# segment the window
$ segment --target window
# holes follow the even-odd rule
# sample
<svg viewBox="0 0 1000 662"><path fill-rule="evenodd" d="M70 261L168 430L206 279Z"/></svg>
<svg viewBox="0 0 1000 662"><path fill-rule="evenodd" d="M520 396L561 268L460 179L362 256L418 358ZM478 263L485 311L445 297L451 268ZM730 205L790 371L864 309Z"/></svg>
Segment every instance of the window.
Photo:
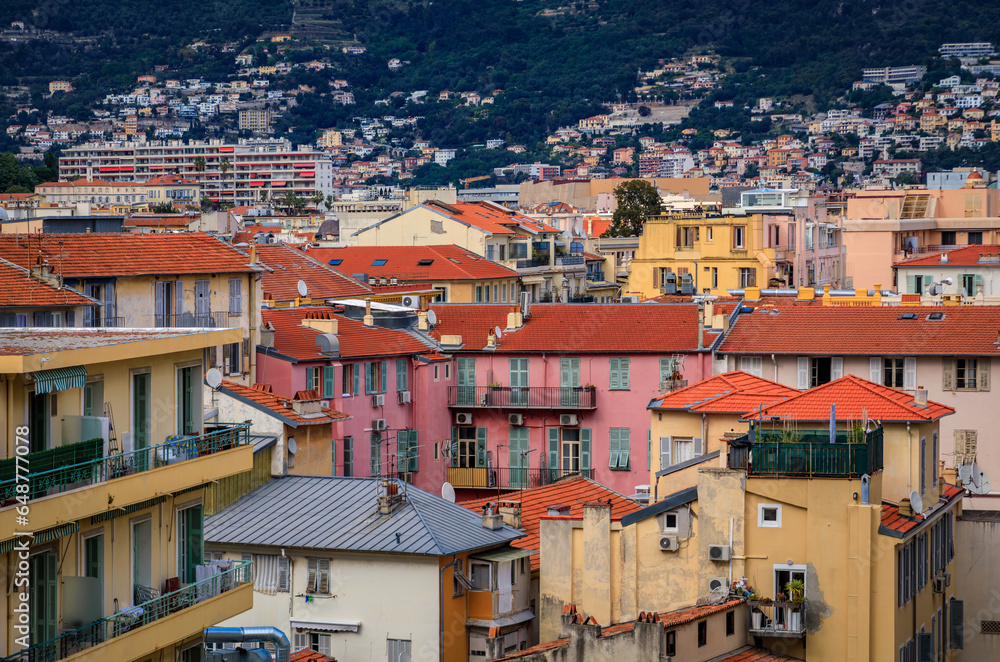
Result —
<svg viewBox="0 0 1000 662"><path fill-rule="evenodd" d="M699 438L660 437L661 470L680 463L699 457L704 454L703 444L703 440Z"/></svg>
<svg viewBox="0 0 1000 662"><path fill-rule="evenodd" d="M319 394L322 384L322 367L306 367L306 378L304 390L316 390Z"/></svg>
<svg viewBox="0 0 1000 662"><path fill-rule="evenodd" d="M296 631L294 634L294 649L299 650L308 649L324 655L331 655L331 635L319 632L309 632L311 631L300 632Z"/></svg>
<svg viewBox="0 0 1000 662"><path fill-rule="evenodd" d="M665 633L664 641L665 647L664 654L667 656L676 656L676 631L669 631Z"/></svg>
<svg viewBox="0 0 1000 662"><path fill-rule="evenodd" d="M461 426L453 429L452 467L469 468L486 466L486 427Z"/></svg>
<svg viewBox="0 0 1000 662"><path fill-rule="evenodd" d="M662 515L660 519L660 525L663 533L677 533L679 529L679 517L677 511L670 511Z"/></svg>
<svg viewBox="0 0 1000 662"><path fill-rule="evenodd" d="M528 487L529 452L529 428L521 426L511 426L508 430L508 466L510 470L510 487Z"/></svg>
<svg viewBox="0 0 1000 662"><path fill-rule="evenodd" d="M978 290L978 286L982 285L982 276L973 274L962 274L961 293L966 297L973 297L977 296Z"/></svg>
<svg viewBox="0 0 1000 662"><path fill-rule="evenodd" d="M528 403L529 385L528 358L509 358L509 367L510 403L513 406L526 406Z"/></svg>
<svg viewBox="0 0 1000 662"><path fill-rule="evenodd" d="M920 436L919 459L919 468L920 476L919 481L921 494L924 494L926 489L926 465L927 441L926 436Z"/></svg>
<svg viewBox="0 0 1000 662"><path fill-rule="evenodd" d="M758 504L758 527L781 528L781 505L775 504Z"/></svg>
<svg viewBox="0 0 1000 662"><path fill-rule="evenodd" d="M630 358L610 358L610 390L630 390Z"/></svg>
<svg viewBox="0 0 1000 662"><path fill-rule="evenodd" d="M229 316L232 317L241 315L242 311L241 278L231 278L229 281Z"/></svg>
<svg viewBox="0 0 1000 662"><path fill-rule="evenodd" d="M433 374L433 379L435 382L439 381L440 377L440 373L439 366L435 364Z"/></svg>
<svg viewBox="0 0 1000 662"><path fill-rule="evenodd" d="M492 575L491 577L492 564L490 563L472 561L470 564L470 579L473 590L482 591L492 591Z"/></svg>
<svg viewBox="0 0 1000 662"><path fill-rule="evenodd" d="M335 381L335 368L331 366L324 366L322 369L322 386L321 397L332 398L336 396Z"/></svg>
<svg viewBox="0 0 1000 662"><path fill-rule="evenodd" d="M763 367L763 357L759 356L744 356L740 358L740 370L757 377L762 377Z"/></svg>
<svg viewBox="0 0 1000 662"><path fill-rule="evenodd" d="M201 433L202 406L201 402L202 388L202 368L200 364L196 366L181 367L177 371L177 435L196 435Z"/></svg>
<svg viewBox="0 0 1000 662"><path fill-rule="evenodd" d="M307 566L306 593L329 594L330 590L330 559L322 558L307 558Z"/></svg>
<svg viewBox="0 0 1000 662"><path fill-rule="evenodd" d="M387 259L374 259L371 266L385 266L387 262Z"/></svg>
<svg viewBox="0 0 1000 662"><path fill-rule="evenodd" d="M733 249L741 249L745 248L745 226L733 226Z"/></svg>
<svg viewBox="0 0 1000 662"><path fill-rule="evenodd" d="M712 286L711 284L712 289L717 289L719 285L718 284L718 267L712 267Z"/></svg>
<svg viewBox="0 0 1000 662"><path fill-rule="evenodd" d="M94 578L98 580L102 596L103 596L104 580L103 565L104 567L104 538L103 533L97 533L83 539L83 566L81 574L86 577Z"/></svg>
<svg viewBox="0 0 1000 662"><path fill-rule="evenodd" d="M343 470L342 475L345 477L351 477L354 475L353 468L353 436L345 436L342 445L342 450Z"/></svg>
<svg viewBox="0 0 1000 662"><path fill-rule="evenodd" d="M939 454L938 435L938 431L933 429L932 434L931 463L931 467L932 487L937 487Z"/></svg>
<svg viewBox="0 0 1000 662"><path fill-rule="evenodd" d="M697 623L698 637L698 647L703 647L707 645L707 620L703 620Z"/></svg>
<svg viewBox="0 0 1000 662"><path fill-rule="evenodd" d="M178 532L177 541L178 547L177 560L177 574L183 583L192 583L196 581L196 572L195 568L203 563L204 552L203 539L203 507L199 504L177 511L177 520Z"/></svg>
<svg viewBox="0 0 1000 662"><path fill-rule="evenodd" d="M676 248L692 248L695 243L699 241L699 227L686 227L678 226L676 229Z"/></svg>
<svg viewBox="0 0 1000 662"><path fill-rule="evenodd" d="M714 238L714 228L712 227L707 227L706 230L706 241L708 242L712 242Z"/></svg>
<svg viewBox="0 0 1000 662"><path fill-rule="evenodd" d="M411 640L395 639L387 639L387 662L411 662Z"/></svg>
<svg viewBox="0 0 1000 662"><path fill-rule="evenodd" d="M957 239L955 231L943 231L941 234L941 244L946 245L950 245L952 246L957 244Z"/></svg>
<svg viewBox="0 0 1000 662"><path fill-rule="evenodd" d="M630 428L610 428L610 459L609 468L613 470L628 470L630 457Z"/></svg>
<svg viewBox="0 0 1000 662"><path fill-rule="evenodd" d="M476 285L476 303L483 303L483 289L482 285Z"/></svg>
<svg viewBox="0 0 1000 662"><path fill-rule="evenodd" d="M659 377L661 382L671 380L673 380L678 369L677 361L673 358L661 357L659 360Z"/></svg>
<svg viewBox="0 0 1000 662"><path fill-rule="evenodd" d="M408 390L407 373L407 365L408 361L405 359L398 359L396 362L396 388L397 392Z"/></svg>
<svg viewBox="0 0 1000 662"><path fill-rule="evenodd" d="M387 380L387 361L379 362L365 362L365 386L367 394L374 394L385 393L385 388Z"/></svg>
<svg viewBox="0 0 1000 662"><path fill-rule="evenodd" d="M735 612L731 610L726 613L726 637L735 635Z"/></svg>
<svg viewBox="0 0 1000 662"><path fill-rule="evenodd" d="M955 390L977 390L977 377L978 359L956 359L955 364Z"/></svg>
<svg viewBox="0 0 1000 662"><path fill-rule="evenodd" d="M502 301L507 303L508 299L508 284L503 282L501 290L502 294Z"/></svg>
<svg viewBox="0 0 1000 662"><path fill-rule="evenodd" d="M418 463L418 430L401 430L397 432L397 459L398 473L416 472L419 468Z"/></svg>
<svg viewBox="0 0 1000 662"><path fill-rule="evenodd" d="M451 375L451 366L450 362L445 364L444 376L444 380L446 381L450 381Z"/></svg>
<svg viewBox="0 0 1000 662"><path fill-rule="evenodd" d="M980 231L970 231L968 234L968 245L983 245L983 233Z"/></svg>
<svg viewBox="0 0 1000 662"><path fill-rule="evenodd" d="M903 358L884 358L883 367L882 383L886 386L897 388L903 388L904 362Z"/></svg>
<svg viewBox="0 0 1000 662"><path fill-rule="evenodd" d="M499 288L498 284L494 283L493 286L493 300L494 302L498 302L500 301L499 296Z"/></svg>
<svg viewBox="0 0 1000 662"><path fill-rule="evenodd" d="M754 287L756 286L756 269L752 268L739 268L739 279L741 288Z"/></svg>
<svg viewBox="0 0 1000 662"><path fill-rule="evenodd" d="M373 431L370 437L370 476L375 477L380 476L381 468L381 433Z"/></svg>
<svg viewBox="0 0 1000 662"><path fill-rule="evenodd" d="M83 402L82 415L87 416L104 416L104 383L103 378L93 380L88 380L85 385L83 392Z"/></svg>
<svg viewBox="0 0 1000 662"><path fill-rule="evenodd" d="M798 388L803 390L830 382L843 377L843 357L799 357L797 365L798 369Z"/></svg>
<svg viewBox="0 0 1000 662"><path fill-rule="evenodd" d="M580 471L580 447L579 430L566 428L561 430L561 435L560 454L562 471L563 475Z"/></svg>
<svg viewBox="0 0 1000 662"><path fill-rule="evenodd" d="M358 395L359 391L360 373L357 364L344 364L342 370L342 392L344 396Z"/></svg>

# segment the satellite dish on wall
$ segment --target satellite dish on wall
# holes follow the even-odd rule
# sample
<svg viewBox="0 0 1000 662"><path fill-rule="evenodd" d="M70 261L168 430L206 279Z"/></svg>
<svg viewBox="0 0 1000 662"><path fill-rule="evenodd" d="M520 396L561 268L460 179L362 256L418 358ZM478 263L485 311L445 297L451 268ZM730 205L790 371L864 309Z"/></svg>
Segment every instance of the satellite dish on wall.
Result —
<svg viewBox="0 0 1000 662"><path fill-rule="evenodd" d="M494 333L496 337L497 341L499 341L502 337L502 331L500 327L499 326L495 326Z"/></svg>
<svg viewBox="0 0 1000 662"><path fill-rule="evenodd" d="M207 371L205 379L207 384L214 390L216 390L222 385L222 372L217 368L212 368Z"/></svg>
<svg viewBox="0 0 1000 662"><path fill-rule="evenodd" d="M299 280L297 286L298 292L301 297L304 297L308 295L308 288L304 280Z"/></svg>
<svg viewBox="0 0 1000 662"><path fill-rule="evenodd" d="M297 444L294 437L290 437L287 442L287 447L289 455L294 455L297 451Z"/></svg>
<svg viewBox="0 0 1000 662"><path fill-rule="evenodd" d="M919 514L923 512L923 506L922 499L919 493L915 490L910 493L909 497L911 506L915 514Z"/></svg>
<svg viewBox="0 0 1000 662"><path fill-rule="evenodd" d="M984 495L989 493L991 488L991 483L989 478L980 468L976 462L971 465L970 478L964 485L972 495Z"/></svg>
<svg viewBox="0 0 1000 662"><path fill-rule="evenodd" d="M437 317L435 312L433 310L429 310L427 314L427 319L431 326L436 325L437 321Z"/></svg>
<svg viewBox="0 0 1000 662"><path fill-rule="evenodd" d="M446 481L442 485L441 490L441 494L442 498L453 503L456 501L456 495L455 490L451 483Z"/></svg>

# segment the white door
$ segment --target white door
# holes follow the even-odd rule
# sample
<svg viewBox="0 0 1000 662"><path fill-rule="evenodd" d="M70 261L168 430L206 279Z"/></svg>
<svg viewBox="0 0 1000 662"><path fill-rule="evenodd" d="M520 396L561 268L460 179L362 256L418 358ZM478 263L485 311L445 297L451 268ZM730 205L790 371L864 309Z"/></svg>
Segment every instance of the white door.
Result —
<svg viewBox="0 0 1000 662"><path fill-rule="evenodd" d="M502 562L498 564L498 613L505 613L512 610L512 584L511 580L512 562Z"/></svg>

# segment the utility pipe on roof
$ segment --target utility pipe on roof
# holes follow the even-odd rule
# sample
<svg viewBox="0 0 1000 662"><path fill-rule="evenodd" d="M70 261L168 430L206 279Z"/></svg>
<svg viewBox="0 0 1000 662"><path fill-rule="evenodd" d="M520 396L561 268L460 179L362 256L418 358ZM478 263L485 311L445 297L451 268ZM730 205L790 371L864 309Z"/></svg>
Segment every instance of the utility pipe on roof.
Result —
<svg viewBox="0 0 1000 662"><path fill-rule="evenodd" d="M255 642L268 642L274 644L276 651L275 662L290 662L291 645L286 635L280 630L271 626L264 626L260 627L211 627L204 630L204 643Z"/></svg>

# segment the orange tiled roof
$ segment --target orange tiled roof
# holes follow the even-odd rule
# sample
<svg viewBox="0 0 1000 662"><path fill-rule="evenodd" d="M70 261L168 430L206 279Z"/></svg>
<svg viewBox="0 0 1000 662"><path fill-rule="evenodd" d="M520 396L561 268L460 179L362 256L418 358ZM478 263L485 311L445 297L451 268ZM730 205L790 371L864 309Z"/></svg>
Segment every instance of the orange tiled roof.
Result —
<svg viewBox="0 0 1000 662"><path fill-rule="evenodd" d="M429 201L422 206L436 212L450 217L458 221L481 229L494 234L558 233L559 230L541 221L530 218L521 214L504 209L492 204L480 202L458 202L451 204L445 204L434 201Z"/></svg>
<svg viewBox="0 0 1000 662"><path fill-rule="evenodd" d="M292 400L263 390L249 387L223 379L222 385L223 389L240 398L251 401L257 405L266 409L278 416L291 420L297 425L317 425L330 423L349 418L347 414L325 407L320 408L323 415L307 418L295 412L292 408Z"/></svg>
<svg viewBox="0 0 1000 662"><path fill-rule="evenodd" d="M138 275L236 273L261 271L260 267L251 265L247 255L211 235L203 233L170 233L142 234L120 233L70 233L33 235L11 234L0 234L0 256L26 268L35 263L39 255L46 259L55 272L71 279L104 276L134 276Z"/></svg>
<svg viewBox="0 0 1000 662"><path fill-rule="evenodd" d="M721 658L720 662L776 662L795 661L800 659L786 656L763 648L753 647L747 647L728 657Z"/></svg>
<svg viewBox="0 0 1000 662"><path fill-rule="evenodd" d="M735 371L717 375L689 386L658 397L650 404L650 408L663 409L679 409L702 412L716 412L743 413L764 405L771 405L801 393L795 389L739 371Z"/></svg>
<svg viewBox="0 0 1000 662"><path fill-rule="evenodd" d="M144 182L144 186L160 186L197 185L198 183L192 180L189 180L177 175L163 175L154 177Z"/></svg>
<svg viewBox="0 0 1000 662"><path fill-rule="evenodd" d="M1000 256L1000 245L970 245L942 253L928 254L895 263L894 267L928 266L945 267L973 266L1000 267L997 262L989 263L980 263L980 255L987 254ZM941 257L946 253L948 257L948 262L941 262Z"/></svg>
<svg viewBox="0 0 1000 662"><path fill-rule="evenodd" d="M282 244L258 244L256 248L257 260L272 269L269 273L265 273L262 280L263 290L273 300L279 302L289 302L299 298L298 285L299 280L303 280L307 285L310 297L316 299L365 297L371 294L371 288L300 251Z"/></svg>
<svg viewBox="0 0 1000 662"><path fill-rule="evenodd" d="M525 353L560 351L574 353L669 353L697 351L698 341L697 307L693 305L643 304L532 304L529 317L520 329L503 333L495 351ZM517 308L509 304L435 304L431 306L439 320L431 334L438 338L444 335L462 335L466 351L475 351L487 346L487 337L497 325L504 330L507 324L507 313ZM704 346L710 346L711 338L706 335Z"/></svg>
<svg viewBox="0 0 1000 662"><path fill-rule="evenodd" d="M323 654L314 651L310 649L302 649L291 654L290 658L290 662L335 662L334 658L331 658Z"/></svg>
<svg viewBox="0 0 1000 662"><path fill-rule="evenodd" d="M70 288L58 288L31 278L27 270L0 257L0 307L36 307L59 306L89 306L100 303Z"/></svg>
<svg viewBox="0 0 1000 662"><path fill-rule="evenodd" d="M799 393L771 406L744 415L744 420L776 418L786 420L809 421L829 421L831 404L836 404L836 417L841 420L863 420L867 413L867 418L884 421L932 421L955 412L954 408L930 400L926 405L916 404L913 394L878 384L853 375L847 375L841 378Z"/></svg>
<svg viewBox="0 0 1000 662"><path fill-rule="evenodd" d="M879 533L901 538L920 525L926 518L922 515L909 516L900 514L898 504L883 503ZM945 504L964 495L966 489L944 483L938 503Z"/></svg>
<svg viewBox="0 0 1000 662"><path fill-rule="evenodd" d="M775 313L762 309L738 317L717 352L724 354L787 354L829 356L848 355L876 356L887 355L912 355L975 356L1000 354L1000 347L996 343L1000 322L1000 306L926 307L837 307L787 306ZM943 313L941 320L927 319L931 313ZM916 315L913 319L901 318L908 314Z"/></svg>
<svg viewBox="0 0 1000 662"><path fill-rule="evenodd" d="M379 327L367 328L361 321L350 319L342 315L333 315L338 324L337 334L340 358L348 359L370 357L424 354L430 351L430 347L405 331L387 329ZM305 308L262 309L262 322L271 324L275 331L274 351L300 361L328 361L330 357L320 354L315 340L320 331L300 325L307 314L333 313L333 309L325 307L309 307Z"/></svg>
<svg viewBox="0 0 1000 662"><path fill-rule="evenodd" d="M519 501L521 505L522 530L527 534L523 537L511 542L512 546L524 549L539 550L539 528L541 518L547 514L548 507L552 505L566 505L570 507L569 517L582 518L583 504L587 502L611 500L612 510L612 519L617 520L622 516L639 510L641 505L612 490L582 476L575 476L543 486L502 494L499 501ZM495 495L491 497L463 502L460 505L476 511L481 510L484 504L498 501ZM532 570L539 569L539 556L535 555L531 557Z"/></svg>
<svg viewBox="0 0 1000 662"><path fill-rule="evenodd" d="M185 227L200 219L196 215L169 214L165 215L145 216L141 215L131 216L126 219L123 224L126 227Z"/></svg>
<svg viewBox="0 0 1000 662"><path fill-rule="evenodd" d="M340 248L310 248L305 253L346 274L363 273L373 276L397 277L401 281L474 280L516 278L518 273L456 245L437 245L433 246L379 246L367 247L355 246Z"/></svg>

